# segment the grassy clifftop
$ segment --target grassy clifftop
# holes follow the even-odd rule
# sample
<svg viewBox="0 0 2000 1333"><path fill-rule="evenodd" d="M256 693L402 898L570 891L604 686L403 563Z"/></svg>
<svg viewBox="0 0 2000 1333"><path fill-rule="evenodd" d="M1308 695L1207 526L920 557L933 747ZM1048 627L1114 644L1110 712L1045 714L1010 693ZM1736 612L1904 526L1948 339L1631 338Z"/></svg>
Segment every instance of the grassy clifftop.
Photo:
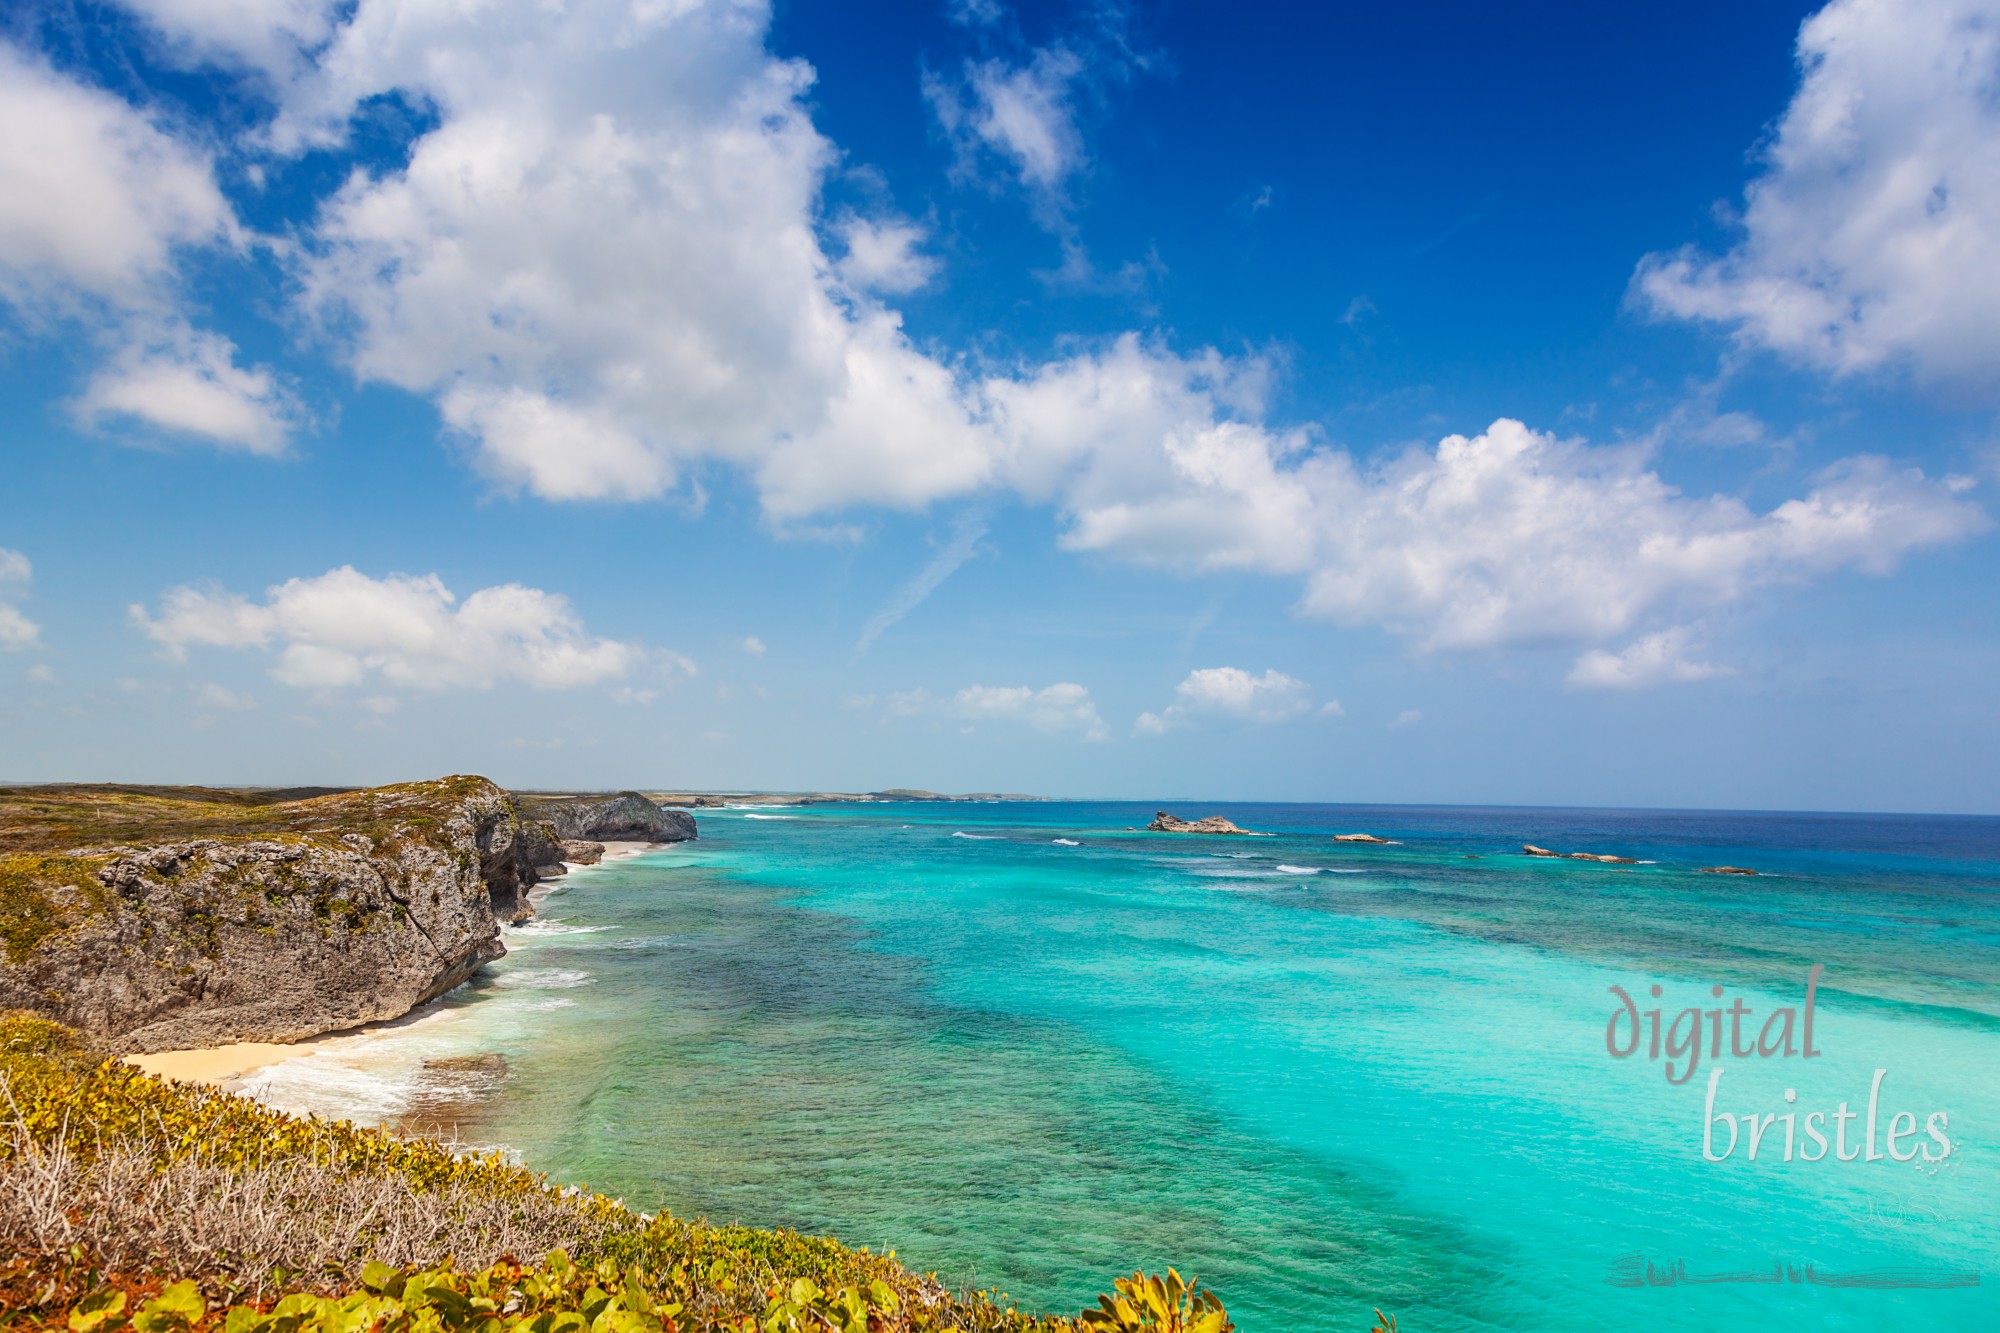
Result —
<svg viewBox="0 0 2000 1333"><path fill-rule="evenodd" d="M457 1156L437 1144L333 1122L295 1118L231 1095L159 1081L98 1057L73 1031L19 1014L0 1021L0 1256L0 1329L111 1333L638 1333L776 1333L786 1329L844 1333L958 1330L968 1333L1229 1333L1221 1304L1173 1277L1122 1279L1096 1310L1071 1319L1030 1314L989 1293L956 1293L884 1255L844 1247L829 1239L643 1215L587 1191L559 1188L502 1158Z"/></svg>
<svg viewBox="0 0 2000 1333"><path fill-rule="evenodd" d="M451 808L469 797L495 789L484 777L457 776L362 790L315 788L251 790L80 784L0 788L0 855L123 845L144 845L195 838L246 839L288 834L321 839L443 818Z"/></svg>

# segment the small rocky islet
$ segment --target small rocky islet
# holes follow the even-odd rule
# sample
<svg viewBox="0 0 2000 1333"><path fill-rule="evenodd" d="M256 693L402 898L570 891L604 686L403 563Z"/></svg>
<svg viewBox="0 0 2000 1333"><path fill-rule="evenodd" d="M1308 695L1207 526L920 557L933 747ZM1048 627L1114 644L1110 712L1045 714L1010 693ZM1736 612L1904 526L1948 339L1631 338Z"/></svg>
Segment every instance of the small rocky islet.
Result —
<svg viewBox="0 0 2000 1333"><path fill-rule="evenodd" d="M1150 832L1246 836L1269 836L1239 827L1231 821L1220 816L1205 816L1192 821L1184 820L1166 811L1159 811L1152 822L1145 829Z"/></svg>

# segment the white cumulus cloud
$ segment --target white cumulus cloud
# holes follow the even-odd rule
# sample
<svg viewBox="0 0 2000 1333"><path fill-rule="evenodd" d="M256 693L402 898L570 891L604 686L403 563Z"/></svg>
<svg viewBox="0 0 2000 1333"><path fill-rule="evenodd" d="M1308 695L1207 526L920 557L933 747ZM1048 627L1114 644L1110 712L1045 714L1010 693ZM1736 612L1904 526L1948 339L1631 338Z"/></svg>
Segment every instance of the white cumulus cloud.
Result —
<svg viewBox="0 0 2000 1333"><path fill-rule="evenodd" d="M1848 567L1884 573L1911 551L1962 540L1990 526L1984 511L1946 484L1865 456L1823 471L1810 492L1759 514L1731 496L1685 496L1662 479L1637 451L1586 447L1501 419L1477 437L1454 436L1366 471L1339 457L1310 460L1296 475L1313 499L1321 536L1302 606L1344 623L1387 625L1430 647L1457 648L1540 641L1602 640L1628 631L1656 607L1724 605L1758 586Z"/></svg>
<svg viewBox="0 0 2000 1333"><path fill-rule="evenodd" d="M1037 690L1028 686L998 687L973 684L946 698L937 698L922 690L892 694L887 702L890 712L907 716L924 715L950 717L970 722L1006 721L1023 723L1038 731L1053 735L1075 735L1089 741L1108 740L1108 731L1088 690L1080 684L1062 682Z"/></svg>
<svg viewBox="0 0 2000 1333"><path fill-rule="evenodd" d="M1732 328L1738 339L1840 375L1905 362L1923 379L2000 391L2000 96L2000 4L1992 0L1835 0L1803 24L1798 43L1801 82L1763 156L1763 170L1747 188L1739 243L1718 259L1689 250L1647 257L1634 280L1641 299L1662 314L1709 321Z"/></svg>
<svg viewBox="0 0 2000 1333"><path fill-rule="evenodd" d="M282 84L300 76L308 51L327 41L340 0L115 0L123 8L143 18L161 39L165 53L189 65L209 63L257 70Z"/></svg>
<svg viewBox="0 0 2000 1333"><path fill-rule="evenodd" d="M1695 659L1697 627L1678 626L1639 638L1619 653L1600 649L1589 651L1578 658L1566 681L1576 688L1638 691L1665 684L1690 682L1734 675L1734 668Z"/></svg>
<svg viewBox="0 0 2000 1333"><path fill-rule="evenodd" d="M129 307L148 305L170 275L175 247L225 242L233 236L236 225L205 158L168 135L123 99L73 81L7 43L0 43L0 183L0 294L17 303L52 304L86 295Z"/></svg>
<svg viewBox="0 0 2000 1333"><path fill-rule="evenodd" d="M1259 724L1287 721L1311 711L1311 690L1305 681L1269 668L1260 677L1236 666L1195 669L1176 686L1175 701L1157 713L1141 713L1134 726L1140 734L1156 734L1206 718L1221 718ZM1338 714L1338 703L1329 706Z"/></svg>
<svg viewBox="0 0 2000 1333"><path fill-rule="evenodd" d="M109 360L74 406L86 426L117 416L256 452L274 452L292 428L290 405L268 370L241 368L234 343L217 333L197 331L179 310L177 263L189 249L240 244L241 232L204 154L180 142L138 109L111 94L76 82L0 39L0 297L33 321L80 321L110 350Z"/></svg>
<svg viewBox="0 0 2000 1333"><path fill-rule="evenodd" d="M1849 568L1884 574L1911 552L1963 540L1991 526L1963 478L1934 479L1868 455L1847 459L1821 472L1802 495L1759 513L1731 495L1686 495L1661 478L1643 446L1590 446L1501 418L1476 436L1456 435L1370 462L1261 422L1267 368L1255 360L1179 356L1128 337L1017 379L990 379L984 387L1001 477L1029 499L1052 501L1065 517L1062 545L1188 572L1233 569L1300 576L1303 612L1358 626L1383 626L1433 650L1539 642L1601 642L1629 632L1654 611L1724 605L1759 587Z"/></svg>
<svg viewBox="0 0 2000 1333"><path fill-rule="evenodd" d="M295 425L296 409L288 393L268 368L243 369L235 361L236 348L228 339L173 320L150 339L139 335L137 324L126 331L132 337L92 378L72 406L79 422L93 429L121 419L138 420L165 431L198 437L255 453L281 453Z"/></svg>
<svg viewBox="0 0 2000 1333"><path fill-rule="evenodd" d="M836 268L841 279L855 290L902 294L924 287L938 271L938 261L917 249L926 238L922 228L901 219L870 219L850 215L834 229L847 249Z"/></svg>
<svg viewBox="0 0 2000 1333"><path fill-rule="evenodd" d="M272 675L288 685L310 688L351 687L376 674L393 684L422 689L484 688L508 680L548 689L584 686L626 676L640 661L643 653L632 645L589 635L565 597L513 583L482 589L459 601L435 575L373 578L345 566L314 578L296 578L267 590L261 602L222 590L181 586L166 592L156 614L137 604L130 609L134 620L172 656L182 657L190 646L268 649L278 654Z"/></svg>
<svg viewBox="0 0 2000 1333"><path fill-rule="evenodd" d="M499 481L558 498L654 496L673 485L691 459L720 456L755 465L778 443L834 428L841 403L865 419L877 385L900 397L928 367L880 310L849 297L814 229L819 190L836 151L814 128L802 101L811 70L765 52L763 7L730 3L451 6L362 0L279 121L279 141L334 138L360 101L396 90L432 103L441 123L413 144L407 168L354 179L325 206L302 277L309 307L353 332L348 354L359 375L433 396ZM856 280L907 277L876 238L863 240ZM907 459L924 473L922 450Z"/></svg>

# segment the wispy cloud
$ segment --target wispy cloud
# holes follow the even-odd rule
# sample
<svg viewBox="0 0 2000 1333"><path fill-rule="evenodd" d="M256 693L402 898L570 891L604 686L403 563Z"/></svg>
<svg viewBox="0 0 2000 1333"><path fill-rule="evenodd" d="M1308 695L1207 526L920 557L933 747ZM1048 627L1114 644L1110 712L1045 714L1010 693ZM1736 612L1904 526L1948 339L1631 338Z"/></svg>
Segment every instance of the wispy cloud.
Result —
<svg viewBox="0 0 2000 1333"><path fill-rule="evenodd" d="M1413 256L1421 256L1432 252L1484 220L1501 197L1496 193L1489 193L1480 199L1474 208L1457 219L1432 238L1412 248Z"/></svg>
<svg viewBox="0 0 2000 1333"><path fill-rule="evenodd" d="M953 17L976 37L984 56L966 59L957 75L926 71L922 86L938 127L957 154L953 174L959 181L992 181L992 168L1013 179L1025 193L1037 223L1062 243L1063 264L1044 278L1090 287L1137 290L1161 267L1156 255L1101 276L1084 249L1073 217L1072 180L1088 172L1091 156L1086 143L1086 123L1104 110L1111 89L1154 67L1156 58L1134 47L1130 9L1119 3L1099 4L1066 32L1043 46L1027 46L1010 9L994 0L979 0L957 7ZM1270 203L1268 185L1251 210Z"/></svg>
<svg viewBox="0 0 2000 1333"><path fill-rule="evenodd" d="M1618 654L1601 649L1588 652L1578 658L1566 681L1574 688L1637 691L1662 685L1713 679L1735 674L1733 668L1696 658L1701 625L1675 627L1640 638Z"/></svg>
<svg viewBox="0 0 2000 1333"><path fill-rule="evenodd" d="M986 534L988 526L984 516L968 513L961 516L952 539L936 551L927 563L896 590L866 622L856 643L852 660L859 661L879 637L923 602L953 573L977 554L977 544Z"/></svg>
<svg viewBox="0 0 2000 1333"><path fill-rule="evenodd" d="M1138 735L1158 735L1208 716L1267 725L1295 718L1311 709L1310 688L1304 681L1269 668L1259 677L1237 667L1226 666L1193 670L1176 688L1176 700L1158 713L1141 713L1134 724Z"/></svg>
<svg viewBox="0 0 2000 1333"><path fill-rule="evenodd" d="M25 594L32 580L32 566L25 554L0 547L0 650L19 650L38 646L40 627L21 613L13 603Z"/></svg>
<svg viewBox="0 0 2000 1333"><path fill-rule="evenodd" d="M1037 731L1053 735L1072 734L1096 743L1109 739L1109 732L1087 688L1072 682L1061 682L1039 690L1028 686L996 687L973 684L942 700L922 689L890 695L889 712L901 716L944 716L969 721L1013 721L1025 723Z"/></svg>

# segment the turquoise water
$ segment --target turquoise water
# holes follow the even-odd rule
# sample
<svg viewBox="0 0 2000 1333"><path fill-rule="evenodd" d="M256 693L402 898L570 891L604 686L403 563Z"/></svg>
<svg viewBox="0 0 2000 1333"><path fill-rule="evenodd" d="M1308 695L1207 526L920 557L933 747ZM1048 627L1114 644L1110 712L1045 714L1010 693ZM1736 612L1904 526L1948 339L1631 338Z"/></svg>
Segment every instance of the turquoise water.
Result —
<svg viewBox="0 0 2000 1333"><path fill-rule="evenodd" d="M1300 1327L1367 1329L1379 1305L1412 1329L2000 1329L2000 820L1206 806L1275 838L1203 838L1139 833L1151 807L1049 803L703 811L700 842L573 874L500 963L426 1020L333 1063L315 1057L273 1069L259 1090L279 1101L393 1119L453 1055L500 1054L506 1070L465 1093L470 1135L645 1208L829 1233L1044 1308L1080 1309L1118 1273L1174 1264L1219 1290L1245 1333ZM1811 965L1822 965L1813 1060L1702 1055L1695 1079L1671 1086L1660 1062L1606 1053L1614 983L1651 1008L1724 1007L1739 995L1756 1015L1802 1003ZM1943 1161L1781 1161L1782 1127L1770 1130L1759 1159L1703 1160L1704 1099L1714 1065L1724 1113L1863 1112L1880 1068L1879 1123L1946 1113ZM1618 1286L1635 1255L1662 1273L1771 1272L1787 1281ZM1632 867L1535 860L1515 854L1522 842L1638 857ZM1978 1286L1874 1289L1825 1282L1886 1269ZM1335 845L1328 835L1361 829L1399 840L1393 847ZM1756 879L1697 873L1723 862L1759 868Z"/></svg>

